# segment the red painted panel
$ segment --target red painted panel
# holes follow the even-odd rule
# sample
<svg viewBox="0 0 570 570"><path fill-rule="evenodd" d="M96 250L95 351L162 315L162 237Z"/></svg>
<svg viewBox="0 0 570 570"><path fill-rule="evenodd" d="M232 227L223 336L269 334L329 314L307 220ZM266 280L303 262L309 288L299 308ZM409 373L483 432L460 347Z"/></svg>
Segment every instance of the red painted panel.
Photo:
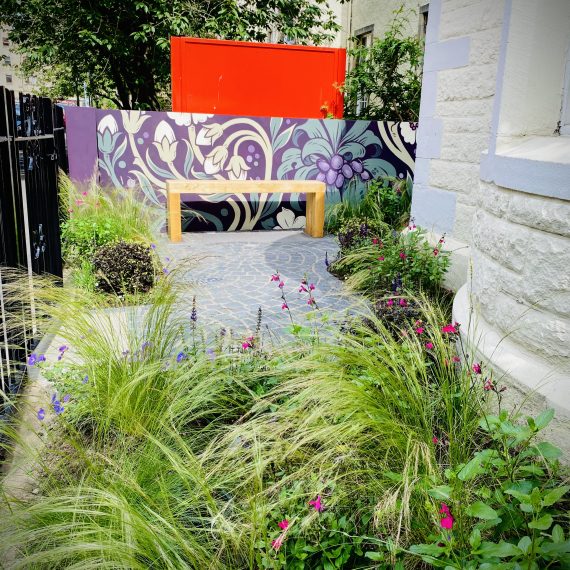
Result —
<svg viewBox="0 0 570 570"><path fill-rule="evenodd" d="M176 37L171 37L172 94L172 111L240 115L289 117L294 118L323 118L327 113L323 106L337 118L342 118L343 108L343 96L335 86L344 83L346 59L345 49Z"/></svg>

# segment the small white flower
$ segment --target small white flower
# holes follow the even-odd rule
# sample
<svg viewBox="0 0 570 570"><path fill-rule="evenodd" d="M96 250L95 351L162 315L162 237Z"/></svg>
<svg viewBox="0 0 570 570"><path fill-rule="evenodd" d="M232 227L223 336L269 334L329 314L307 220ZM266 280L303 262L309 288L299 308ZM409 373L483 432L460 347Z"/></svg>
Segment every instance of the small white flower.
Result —
<svg viewBox="0 0 570 570"><path fill-rule="evenodd" d="M222 135L224 130L222 126L218 123L212 123L212 124L203 126L199 131L196 138L197 145L210 146Z"/></svg>
<svg viewBox="0 0 570 570"><path fill-rule="evenodd" d="M99 133L103 134L107 131L112 135L118 132L118 126L116 121L112 114L108 114L103 117L99 122L97 129Z"/></svg>
<svg viewBox="0 0 570 570"><path fill-rule="evenodd" d="M242 157L238 155L234 155L230 158L227 169L229 179L234 180L245 180L247 177L247 172L250 168Z"/></svg>
<svg viewBox="0 0 570 570"><path fill-rule="evenodd" d="M212 114L184 113L178 112L168 112L167 115L170 118L175 121L176 125L181 126L185 126L196 125L202 123L206 121L214 115Z"/></svg>
<svg viewBox="0 0 570 570"><path fill-rule="evenodd" d="M222 170L227 159L228 155L228 151L226 147L222 146L218 146L211 151L205 158L204 163L204 169L205 173L210 174L215 174Z"/></svg>
<svg viewBox="0 0 570 570"><path fill-rule="evenodd" d="M281 211L277 214L276 218L279 225L274 227L274 229L278 230L297 229L301 229L305 227L306 223L306 216L299 216L295 217L295 215L293 211L289 209L282 207Z"/></svg>

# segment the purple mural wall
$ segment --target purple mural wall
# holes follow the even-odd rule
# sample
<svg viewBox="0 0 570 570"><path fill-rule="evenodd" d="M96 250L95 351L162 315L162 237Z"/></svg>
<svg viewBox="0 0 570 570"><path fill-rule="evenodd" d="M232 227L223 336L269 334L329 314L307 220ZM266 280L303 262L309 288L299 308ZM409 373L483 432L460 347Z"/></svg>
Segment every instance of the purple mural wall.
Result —
<svg viewBox="0 0 570 570"><path fill-rule="evenodd" d="M412 180L414 167L416 123L246 117L184 113L117 111L69 107L65 109L71 178L77 181L86 181L95 175L100 184L141 190L151 203L162 207L165 201L165 181L169 179L295 179L300 180L317 179L327 183L327 203L338 202L348 195L361 198L369 181L380 176L389 176ZM224 194L182 198L188 208L183 226L186 231L213 230L289 229L304 227L304 197L296 195L251 194L244 196Z"/></svg>

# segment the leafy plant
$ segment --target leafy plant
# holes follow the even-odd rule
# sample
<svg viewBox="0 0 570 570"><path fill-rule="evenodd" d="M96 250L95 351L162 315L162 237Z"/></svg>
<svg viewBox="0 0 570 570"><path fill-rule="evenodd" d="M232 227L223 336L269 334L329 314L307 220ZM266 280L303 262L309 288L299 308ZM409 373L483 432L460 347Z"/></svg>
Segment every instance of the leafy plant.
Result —
<svg viewBox="0 0 570 570"><path fill-rule="evenodd" d="M547 410L535 418L529 417L525 424L516 423L506 411L483 417L480 427L488 442L482 450L476 452L470 461L446 472L448 483L430 491L431 496L446 501L438 511L443 514L440 533L434 536L434 543L413 546L409 549L433 567L466 569L505 568L537 569L542 568L566 568L570 563L570 538L568 528L569 485L561 484L557 459L563 454L560 449L546 441L536 442L536 437L552 420L555 411ZM433 505L432 511L436 520L438 507Z"/></svg>
<svg viewBox="0 0 570 570"><path fill-rule="evenodd" d="M449 253L443 250L444 236L435 247L430 245L425 236L425 231L411 226L411 231L398 233L393 231L373 240L364 240L359 247L354 247L332 264L329 269L334 273L346 277L346 283L354 289L367 292L373 295L381 295L388 290L397 293L401 291L438 291L449 264Z"/></svg>
<svg viewBox="0 0 570 570"><path fill-rule="evenodd" d="M96 280L95 286L98 291L120 295L148 292L154 284L155 278L155 261L150 248L140 244L121 241L98 248L93 258L93 264Z"/></svg>
<svg viewBox="0 0 570 570"><path fill-rule="evenodd" d="M341 254L347 252L364 244L369 243L373 240L380 241L380 237L386 230L386 226L380 221L374 219L362 218L351 218L341 225L337 234L337 238L339 242Z"/></svg>
<svg viewBox="0 0 570 570"><path fill-rule="evenodd" d="M348 52L356 63L354 67L347 73L343 89L345 100L345 117L351 119L383 120L388 121L418 121L422 75L423 49L423 41L415 36L407 37L403 34L408 20L402 5L396 12L392 24L383 38L376 39L370 48L357 45ZM365 100L365 105L358 104Z"/></svg>
<svg viewBox="0 0 570 570"><path fill-rule="evenodd" d="M364 197L362 207L366 210L378 210L381 214L383 221L394 229L399 230L407 225L409 220L410 214L412 194L412 181L395 178L385 177L374 180L370 184Z"/></svg>

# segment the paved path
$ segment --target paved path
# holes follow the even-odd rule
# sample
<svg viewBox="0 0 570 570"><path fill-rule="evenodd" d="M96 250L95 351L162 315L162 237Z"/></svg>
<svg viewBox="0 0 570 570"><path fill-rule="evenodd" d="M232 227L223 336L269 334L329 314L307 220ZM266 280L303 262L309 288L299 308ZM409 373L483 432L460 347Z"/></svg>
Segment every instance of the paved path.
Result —
<svg viewBox="0 0 570 570"><path fill-rule="evenodd" d="M299 324L306 324L306 315L310 308L307 304L307 295L299 294L298 287L305 274L308 281L316 286L314 294L321 312L329 315L332 320L342 320L348 308L356 303L356 298L343 294L343 284L326 270L325 255L331 260L335 258L338 248L333 237L318 239L312 238L299 231L275 231L249 232L184 233L182 242L175 244L164 241L159 244L159 253L164 260L168 256L173 267L183 262L190 262L191 266L179 274L193 286L193 293L188 296L184 309L190 315L192 299L192 294L196 296L199 323L207 327L228 328L241 335L255 330L258 307L262 308L264 329L268 327L274 334L281 334L290 323L287 312L281 309L282 301L277 283L270 281L271 275L278 270L285 284L284 291L295 322Z"/></svg>

